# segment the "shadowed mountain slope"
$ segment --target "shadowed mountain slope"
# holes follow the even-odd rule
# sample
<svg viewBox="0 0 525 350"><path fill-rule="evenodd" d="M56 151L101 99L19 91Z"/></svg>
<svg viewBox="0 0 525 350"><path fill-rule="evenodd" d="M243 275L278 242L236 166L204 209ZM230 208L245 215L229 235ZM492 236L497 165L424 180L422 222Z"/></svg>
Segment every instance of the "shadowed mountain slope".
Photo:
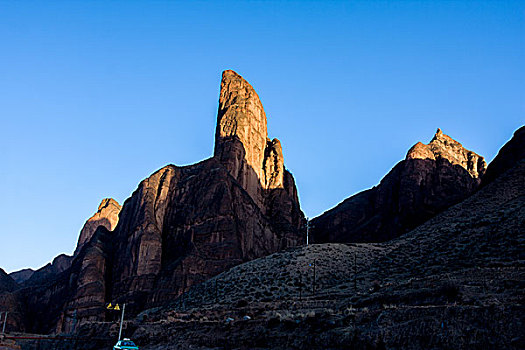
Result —
<svg viewBox="0 0 525 350"><path fill-rule="evenodd" d="M5 291L10 292L15 290L19 287L18 286L14 279L10 276L2 269L0 267L0 292L4 292Z"/></svg>
<svg viewBox="0 0 525 350"><path fill-rule="evenodd" d="M525 125L516 130L510 141L505 144L498 153L498 154L489 165L485 174L482 180L482 185L485 185L491 182L500 175L514 166L516 162L524 158L525 158Z"/></svg>
<svg viewBox="0 0 525 350"><path fill-rule="evenodd" d="M381 242L397 237L416 227L447 208L471 195L478 188L486 166L484 159L475 153L466 149L458 142L443 133L439 128L428 146L419 142L409 150L405 160L398 163L381 181L379 185L350 197L334 208L315 218L311 222L310 237L314 243L337 242Z"/></svg>
<svg viewBox="0 0 525 350"><path fill-rule="evenodd" d="M9 275L19 284L23 283L31 277L35 271L33 269L27 268L28 269L24 269L10 273Z"/></svg>

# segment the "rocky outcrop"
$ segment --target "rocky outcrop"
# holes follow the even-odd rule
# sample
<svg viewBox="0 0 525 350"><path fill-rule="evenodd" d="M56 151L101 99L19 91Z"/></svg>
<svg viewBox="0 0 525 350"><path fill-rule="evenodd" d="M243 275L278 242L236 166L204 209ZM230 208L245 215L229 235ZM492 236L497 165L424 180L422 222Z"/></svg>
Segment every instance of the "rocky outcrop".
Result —
<svg viewBox="0 0 525 350"><path fill-rule="evenodd" d="M227 70L223 73L219 103L218 117L215 138L215 144L214 157L224 164L230 173L249 194L261 208L265 209L264 203L265 191L270 189L283 188L285 172L281 143L278 139L269 140L267 130L267 121L265 113L259 98L252 86L239 75L231 70Z"/></svg>
<svg viewBox="0 0 525 350"><path fill-rule="evenodd" d="M466 149L458 142L443 133L439 128L430 143L426 144L418 143L409 150L405 159L396 165L383 179L378 186L350 197L334 208L312 220L310 234L315 243L335 242L381 242L397 237L421 224L442 211L466 198L478 188L486 167L484 158Z"/></svg>
<svg viewBox="0 0 525 350"><path fill-rule="evenodd" d="M118 202L111 198L104 198L101 202L96 213L90 218L86 222L82 228L74 255L77 255L85 243L89 242L89 241L99 226L103 226L111 232L117 225L121 208Z"/></svg>
<svg viewBox="0 0 525 350"><path fill-rule="evenodd" d="M305 220L300 208L293 175L285 169L281 144L277 139L271 140L267 137L266 118L261 102L252 87L234 71L225 71L221 84L215 152L213 157L190 166L168 165L141 182L135 192L124 203L121 209L113 199L104 199L96 214L87 221L80 235L77 248L64 269L45 276L41 270L24 283L24 303L31 305L26 328L33 332L71 333L87 322L109 320L114 316L104 310L104 304L110 302L126 303L126 314L133 315L147 307L164 303L174 299L188 288L236 265L305 242ZM43 269L50 272L55 262Z"/></svg>
<svg viewBox="0 0 525 350"><path fill-rule="evenodd" d="M21 285L24 287L47 284L49 280L54 280L55 276L61 273L69 268L71 264L73 257L65 254L61 254L54 258L52 262L37 270L25 281Z"/></svg>
<svg viewBox="0 0 525 350"><path fill-rule="evenodd" d="M57 319L51 319L52 324L56 324L56 332L61 333L73 333L80 326L88 322L104 319L106 311L104 307L107 296L111 269L109 265L113 262L111 256L113 245L113 241L112 232L108 230L105 226L101 225L93 233L89 241L84 243L79 251L70 269L66 274L69 278L67 282L67 295L58 310ZM58 280L59 285L65 282Z"/></svg>
<svg viewBox="0 0 525 350"><path fill-rule="evenodd" d="M10 273L9 276L10 276L19 284L20 284L24 282L30 278L34 273L35 271L32 269L28 268Z"/></svg>
<svg viewBox="0 0 525 350"><path fill-rule="evenodd" d="M486 165L484 158L471 151L464 148L461 144L445 134L438 128L434 137L428 145L425 145L420 142L413 146L409 151L406 157L407 160L414 159L428 159L436 161L440 159L446 160L453 166L459 165L462 168L468 171L471 176L479 181L480 177L485 173Z"/></svg>
<svg viewBox="0 0 525 350"><path fill-rule="evenodd" d="M500 150L494 160L489 165L485 174L482 179L482 184L483 186L491 182L496 178L514 166L518 162L525 157L525 125L516 130L510 141L505 144Z"/></svg>
<svg viewBox="0 0 525 350"><path fill-rule="evenodd" d="M182 167L170 165L160 170L142 182L132 196L124 204L115 233L116 247L113 276L112 299L128 300L131 308L136 310L172 299L188 288L242 262L266 255L288 247L299 245L305 241L304 230L304 217L300 209L295 183L292 175L285 169L280 142L276 139L270 140L267 135L266 117L259 98L249 83L234 71L225 71L222 76L215 144L214 157L193 165Z"/></svg>

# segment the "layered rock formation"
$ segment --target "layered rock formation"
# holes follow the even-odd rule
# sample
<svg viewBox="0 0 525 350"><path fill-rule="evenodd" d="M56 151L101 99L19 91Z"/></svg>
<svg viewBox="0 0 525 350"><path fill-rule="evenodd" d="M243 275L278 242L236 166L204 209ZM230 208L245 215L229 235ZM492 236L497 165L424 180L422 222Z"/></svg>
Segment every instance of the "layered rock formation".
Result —
<svg viewBox="0 0 525 350"><path fill-rule="evenodd" d="M435 215L472 194L479 186L486 167L484 158L466 149L458 142L443 133L439 128L430 143L426 145L419 142L408 151L406 159L397 164L383 179L378 186L350 197L334 208L312 220L310 233L313 241L317 243L334 242L380 242L394 238L416 227Z"/></svg>
<svg viewBox="0 0 525 350"><path fill-rule="evenodd" d="M85 243L89 242L89 241L99 226L104 226L107 230L112 231L117 225L121 208L118 202L111 198L104 198L101 202L96 213L86 221L81 231L74 255L77 255Z"/></svg>
<svg viewBox="0 0 525 350"><path fill-rule="evenodd" d="M2 269L0 267L0 312L8 311L9 312L6 325L6 331L10 331L14 329L21 330L25 330L24 325L24 316L22 312L22 304L18 296L15 292L20 287L15 280ZM0 327L2 327L5 314L2 314L0 321Z"/></svg>
<svg viewBox="0 0 525 350"><path fill-rule="evenodd" d="M116 247L112 285L112 298L128 300L135 309L172 299L192 285L202 282L214 275L242 262L266 255L304 242L304 217L300 209L295 183L292 175L285 169L280 142L276 139L270 140L267 135L266 117L258 96L249 83L234 71L225 71L222 78L215 143L214 157L191 166L181 167L170 165L160 170L142 182L131 198L125 202L115 233Z"/></svg>
<svg viewBox="0 0 525 350"><path fill-rule="evenodd" d="M267 138L266 117L259 98L251 86L239 75L232 71L225 71L222 78L214 156L197 164L182 167L168 165L141 182L136 191L125 202L122 208L112 199L103 200L96 213L84 225L73 257L64 256L47 266L36 272L25 282L20 293L28 309L25 327L32 332L47 332L72 333L83 324L97 320L108 320L114 317L103 308L106 302L126 303L126 314L132 315L146 307L164 303L174 299L188 288L236 265L305 242L305 220L300 208L293 175L285 169L280 141Z"/></svg>
<svg viewBox="0 0 525 350"><path fill-rule="evenodd" d="M509 169L465 200L443 212L398 239L383 243L329 244L316 244L295 248L237 266L190 290L185 296L186 309L175 305L146 312L147 318L137 319L127 328L135 330L131 337L142 345L157 348L171 347L175 338L179 348L238 348L249 347L267 349L459 349L467 348L523 349L525 344L523 333L525 314L523 295L525 280L525 159L509 162ZM99 324L91 329L85 328L86 335L93 335L93 330L102 331L105 325ZM514 139L510 141L525 148L525 143ZM505 146L499 155L510 157ZM229 317L234 320L225 325L224 320ZM315 260L315 273L309 266ZM243 320L244 315L252 316L251 320Z"/></svg>

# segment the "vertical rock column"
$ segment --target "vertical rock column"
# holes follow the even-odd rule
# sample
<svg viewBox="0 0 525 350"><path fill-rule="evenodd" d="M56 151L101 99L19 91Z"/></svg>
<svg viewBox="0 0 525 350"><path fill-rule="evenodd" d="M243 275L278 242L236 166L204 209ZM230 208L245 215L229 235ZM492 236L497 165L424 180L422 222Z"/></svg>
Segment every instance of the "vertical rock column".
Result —
<svg viewBox="0 0 525 350"><path fill-rule="evenodd" d="M272 140L268 139L266 115L259 97L251 85L238 74L231 70L223 71L220 94L218 116L216 131L214 156L225 165L230 173L250 195L263 210L263 195L264 190L283 187L283 179L284 169L282 151L280 143L277 139Z"/></svg>

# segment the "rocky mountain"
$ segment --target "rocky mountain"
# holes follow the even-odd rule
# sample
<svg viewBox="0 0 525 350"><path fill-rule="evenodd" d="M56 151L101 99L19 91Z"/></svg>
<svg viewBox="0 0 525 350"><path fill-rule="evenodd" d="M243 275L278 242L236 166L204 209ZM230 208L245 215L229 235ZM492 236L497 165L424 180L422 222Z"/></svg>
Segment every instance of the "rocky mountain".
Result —
<svg viewBox="0 0 525 350"><path fill-rule="evenodd" d="M99 226L103 226L111 232L117 225L121 208L118 202L111 198L104 198L101 202L96 213L86 221L81 231L74 254L77 255L81 249L92 237Z"/></svg>
<svg viewBox="0 0 525 350"><path fill-rule="evenodd" d="M35 271L33 269L27 268L28 269L24 269L14 272L10 273L9 275L19 284L23 283L31 277Z"/></svg>
<svg viewBox="0 0 525 350"><path fill-rule="evenodd" d="M166 166L141 183L138 188L124 204L115 233L115 250L111 283L111 299L127 301L137 311L147 306L173 299L190 286L199 283L237 264L287 248L305 243L304 218L300 208L293 176L285 169L280 141L268 139L266 116L259 98L252 86L234 71L225 71L222 76L216 132L214 156L197 164L183 167Z"/></svg>
<svg viewBox="0 0 525 350"><path fill-rule="evenodd" d="M72 256L61 254L55 257L51 263L49 263L33 272L28 279L21 283L22 286L33 286L47 283L47 281L54 278L58 274L66 270L71 266Z"/></svg>
<svg viewBox="0 0 525 350"><path fill-rule="evenodd" d="M20 284L26 287L45 284L52 280L60 273L70 268L74 256L76 256L84 245L89 241L94 234L98 226L103 226L112 231L118 222L118 217L121 207L113 198L104 198L101 202L96 213L86 221L81 231L75 251L73 256L62 254L54 258L52 262L37 270L25 269L9 274Z"/></svg>
<svg viewBox="0 0 525 350"><path fill-rule="evenodd" d="M280 140L268 138L266 116L258 95L249 83L234 71L225 71L222 77L215 142L215 149L213 157L189 166L168 165L141 182L135 192L125 202L121 208L113 199L104 199L96 212L84 225L73 257L59 257L51 264L35 272L18 291L27 306L25 328L31 332L46 333L52 332L69 333L86 323L110 319L115 316L105 310L105 303L126 303L126 314L132 315L148 307L162 304L175 298L193 285L198 284L238 264L291 247L303 244L305 240L305 218L300 208L294 177L285 168Z"/></svg>
<svg viewBox="0 0 525 350"><path fill-rule="evenodd" d="M421 224L446 209L471 195L479 186L486 167L484 158L466 149L459 143L438 130L429 144L418 143L409 150L405 159L397 164L381 181L379 185L350 197L337 206L311 221L310 237L315 243L336 242L379 242L398 237Z"/></svg>
<svg viewBox="0 0 525 350"><path fill-rule="evenodd" d="M126 333L146 350L173 349L246 348L269 349L358 349L487 348L524 349L525 341L522 330L525 319L523 292L525 285L525 158L510 164L508 170L468 198L444 211L413 230L396 239L384 243L314 244L293 248L239 265L191 289L168 306L145 311L125 324ZM79 334L89 337L98 334L115 335L115 330L102 323L95 323L80 329ZM525 147L525 143L514 139L509 142ZM509 157L505 148L499 154Z"/></svg>

